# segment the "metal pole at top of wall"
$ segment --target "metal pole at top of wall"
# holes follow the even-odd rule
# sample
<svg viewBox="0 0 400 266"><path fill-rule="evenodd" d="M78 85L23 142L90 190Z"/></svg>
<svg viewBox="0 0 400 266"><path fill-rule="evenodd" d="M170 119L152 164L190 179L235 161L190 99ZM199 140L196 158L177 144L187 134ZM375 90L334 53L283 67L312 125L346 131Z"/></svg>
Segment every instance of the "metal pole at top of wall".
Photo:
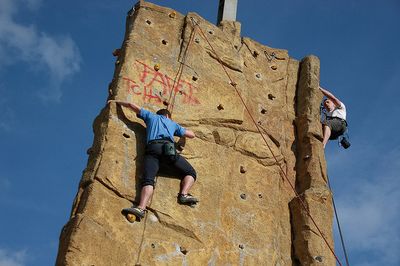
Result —
<svg viewBox="0 0 400 266"><path fill-rule="evenodd" d="M225 20L230 21L236 21L236 17L238 0L221 0L219 1L218 16L217 21L217 25L219 25L221 21Z"/></svg>

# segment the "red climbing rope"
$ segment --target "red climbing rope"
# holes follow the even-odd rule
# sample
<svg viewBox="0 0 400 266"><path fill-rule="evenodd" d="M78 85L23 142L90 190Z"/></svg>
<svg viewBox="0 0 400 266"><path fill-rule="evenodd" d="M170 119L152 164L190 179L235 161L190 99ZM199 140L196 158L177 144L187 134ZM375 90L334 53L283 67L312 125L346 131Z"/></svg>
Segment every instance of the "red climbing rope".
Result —
<svg viewBox="0 0 400 266"><path fill-rule="evenodd" d="M300 201L302 206L307 213L315 227L316 227L321 236L333 255L340 266L342 265L330 244L328 242L321 230L316 223L310 212L293 185L290 181L282 167L273 152L271 148L266 139L262 133L257 123L252 115L243 98L237 88L237 85L230 76L220 58L204 33L202 29L198 23L191 17L192 22L197 25L201 34L208 44L214 53L216 57L218 62L219 62L230 81L230 83L234 88L241 101L249 115L251 119L267 146L274 158L278 166L282 172L285 178L294 192L296 196Z"/></svg>

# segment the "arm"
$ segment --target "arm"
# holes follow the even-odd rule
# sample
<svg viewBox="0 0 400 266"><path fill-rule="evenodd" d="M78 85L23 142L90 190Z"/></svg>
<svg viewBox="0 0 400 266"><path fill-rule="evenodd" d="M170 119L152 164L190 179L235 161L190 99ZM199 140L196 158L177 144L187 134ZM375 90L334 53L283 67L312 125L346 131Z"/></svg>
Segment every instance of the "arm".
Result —
<svg viewBox="0 0 400 266"><path fill-rule="evenodd" d="M341 101L337 98L330 92L325 89L324 89L321 87L319 87L319 88L324 95L328 98L338 107L340 107L342 105Z"/></svg>
<svg viewBox="0 0 400 266"><path fill-rule="evenodd" d="M184 136L190 138L195 138L195 133L193 131L186 129Z"/></svg>
<svg viewBox="0 0 400 266"><path fill-rule="evenodd" d="M140 112L141 107L136 104L122 101L116 100L109 100L108 103L109 104L112 102L116 102L114 103L119 104L125 107L127 107L133 110L134 112L139 114Z"/></svg>

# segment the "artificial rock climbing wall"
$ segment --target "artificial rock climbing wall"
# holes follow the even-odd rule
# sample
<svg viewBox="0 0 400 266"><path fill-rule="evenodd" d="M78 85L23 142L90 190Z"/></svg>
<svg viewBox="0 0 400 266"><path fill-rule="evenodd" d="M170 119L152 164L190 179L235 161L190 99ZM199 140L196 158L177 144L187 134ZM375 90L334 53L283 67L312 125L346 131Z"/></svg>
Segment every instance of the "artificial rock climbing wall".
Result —
<svg viewBox="0 0 400 266"><path fill-rule="evenodd" d="M116 51L116 66L114 76L109 88L109 98L134 102L154 112L169 103L175 121L195 132L195 139L177 141L182 149L181 154L187 158L197 171L198 179L191 191L201 202L194 208L177 204L176 198L180 180L172 173L159 173L153 198L146 217L139 222L131 223L121 214L121 210L137 202L145 142L145 125L131 110L112 104L105 106L94 122L94 145L88 150L89 158L74 202L70 219L61 231L57 265L308 265L335 265L335 259L328 247L333 247L331 193L326 187L326 168L321 139L321 127L319 121L319 103L322 97L319 91L319 59L313 56L307 57L300 62L289 57L287 50L271 48L250 39L240 37L240 23L224 21L217 27L194 13L183 15L173 10L141 1L128 13L125 39L121 48ZM313 224L306 209L312 216L321 232ZM291 185L296 187L299 197L295 195Z"/></svg>

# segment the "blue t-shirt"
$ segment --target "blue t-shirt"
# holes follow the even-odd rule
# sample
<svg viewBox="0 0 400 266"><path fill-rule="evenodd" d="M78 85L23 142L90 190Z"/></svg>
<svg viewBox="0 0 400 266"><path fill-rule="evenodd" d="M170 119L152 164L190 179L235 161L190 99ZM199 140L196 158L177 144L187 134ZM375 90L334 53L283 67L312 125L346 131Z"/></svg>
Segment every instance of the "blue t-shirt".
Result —
<svg viewBox="0 0 400 266"><path fill-rule="evenodd" d="M146 134L147 132L146 141L148 143L153 140L162 139L169 139L173 142L174 140L173 135L181 137L185 135L186 129L181 126L175 122L163 115L158 115L151 112L142 108L141 107L138 117L143 119L147 127Z"/></svg>

